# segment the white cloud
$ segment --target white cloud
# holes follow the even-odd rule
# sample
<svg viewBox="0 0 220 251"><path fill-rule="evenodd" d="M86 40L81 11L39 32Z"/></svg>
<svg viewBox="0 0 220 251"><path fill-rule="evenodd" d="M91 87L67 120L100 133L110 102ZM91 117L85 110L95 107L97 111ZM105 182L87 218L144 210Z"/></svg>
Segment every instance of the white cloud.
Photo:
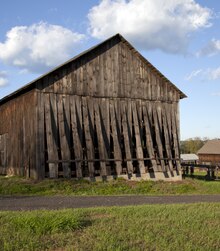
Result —
<svg viewBox="0 0 220 251"><path fill-rule="evenodd" d="M220 92L217 92L215 93L210 94L213 96L220 96Z"/></svg>
<svg viewBox="0 0 220 251"><path fill-rule="evenodd" d="M0 88L7 85L8 84L7 73L4 71L0 71Z"/></svg>
<svg viewBox="0 0 220 251"><path fill-rule="evenodd" d="M6 37L6 41L2 43L0 41L0 60L7 64L19 67L23 70L27 70L33 72L44 72L49 69L63 62L68 59L74 55L74 51L80 44L84 38L84 35L77 33L75 33L68 29L61 26L48 24L41 22L40 23L34 24L30 26L17 26L8 31Z"/></svg>
<svg viewBox="0 0 220 251"><path fill-rule="evenodd" d="M197 53L198 56L213 56L219 53L220 53L220 40L212 39L208 44Z"/></svg>
<svg viewBox="0 0 220 251"><path fill-rule="evenodd" d="M208 69L207 74L209 79L211 80L215 80L220 79L220 67L219 67L215 69Z"/></svg>
<svg viewBox="0 0 220 251"><path fill-rule="evenodd" d="M120 33L133 43L143 49L161 49L162 51L174 53L185 52L188 44L190 35L199 29L210 26L210 20L212 16L212 12L211 10L200 5L193 0L102 0L99 4L90 9L88 16L90 25L89 30L92 36L99 39L103 39L115 34Z"/></svg>
<svg viewBox="0 0 220 251"><path fill-rule="evenodd" d="M209 80L214 81L220 79L220 67L216 68L209 68L204 70L202 69L192 71L185 79L189 81L193 78L200 77L200 79L204 81L205 80Z"/></svg>
<svg viewBox="0 0 220 251"><path fill-rule="evenodd" d="M200 70L195 70L190 73L185 79L188 81L189 81L193 78L199 75L200 73L201 75L202 69L198 69Z"/></svg>

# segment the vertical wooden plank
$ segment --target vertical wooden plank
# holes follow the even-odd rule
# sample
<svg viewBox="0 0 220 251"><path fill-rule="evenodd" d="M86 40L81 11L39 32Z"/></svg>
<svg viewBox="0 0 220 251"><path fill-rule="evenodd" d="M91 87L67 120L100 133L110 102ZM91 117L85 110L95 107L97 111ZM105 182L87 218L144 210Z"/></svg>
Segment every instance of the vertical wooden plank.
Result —
<svg viewBox="0 0 220 251"><path fill-rule="evenodd" d="M42 179L45 178L45 140L44 121L45 121L44 114L44 98L43 94L39 91L38 90L37 97L37 116L36 123L37 121L36 128L37 131L36 138L37 136L36 141L36 167L38 175L38 179ZM25 129L25 128L23 128L24 132L23 133L23 143L24 145Z"/></svg>
<svg viewBox="0 0 220 251"><path fill-rule="evenodd" d="M108 158L110 155L110 121L109 104L109 99L104 98L100 100L100 107L101 115L100 113L101 119L100 117L101 121L103 134L105 146L107 155L106 157Z"/></svg>
<svg viewBox="0 0 220 251"><path fill-rule="evenodd" d="M78 67L79 67L77 71L78 71L77 78L78 85L77 92L78 95L83 95L84 93L84 86L83 79L84 75L83 70L83 60L81 59L79 60L78 61Z"/></svg>
<svg viewBox="0 0 220 251"><path fill-rule="evenodd" d="M145 127L146 135L146 144L148 153L151 160L152 165L153 169L155 172L158 171L158 167L155 158L154 149L152 136L151 125L149 117L149 114L147 106L149 106L149 102L142 104L143 112L144 123Z"/></svg>
<svg viewBox="0 0 220 251"><path fill-rule="evenodd" d="M121 175L122 173L122 157L120 143L120 138L119 140L120 134L119 129L117 126L116 118L117 119L115 112L115 102L114 100L110 100L110 117L112 132L113 143L114 151L114 159L118 160L115 162L117 175Z"/></svg>
<svg viewBox="0 0 220 251"><path fill-rule="evenodd" d="M0 174L4 175L7 174L7 157L8 151L7 147L8 143L7 145L8 139L8 133L1 135L0 136Z"/></svg>
<svg viewBox="0 0 220 251"><path fill-rule="evenodd" d="M180 157L179 142L178 133L177 116L175 106L177 105L174 103L172 103L171 108L171 116L172 126L173 136L174 146L175 156L177 168L178 172L179 171L181 170Z"/></svg>
<svg viewBox="0 0 220 251"><path fill-rule="evenodd" d="M102 66L104 70L104 95L102 96L107 97L108 97L109 93L110 85L111 84L109 80L110 80L111 76L110 77L109 66L109 61L110 63L109 56L110 55L109 48L109 43L108 43L104 46L106 47L105 49L107 50L103 53L103 57L104 59L103 64Z"/></svg>
<svg viewBox="0 0 220 251"><path fill-rule="evenodd" d="M136 102L134 101L133 100L132 105L133 118L134 124L135 135L136 143L136 157L140 160L138 160L140 172L141 174L146 173L145 167L143 159L143 150L141 142L140 131L140 124L137 112Z"/></svg>
<svg viewBox="0 0 220 251"><path fill-rule="evenodd" d="M81 100L79 96L70 96L70 110L71 124L73 143L73 147L74 153L76 160L82 160L80 161L75 162L76 168L76 176L77 178L81 178L83 176L82 173L82 166L83 154L82 135L82 117L81 104Z"/></svg>
<svg viewBox="0 0 220 251"><path fill-rule="evenodd" d="M123 63L122 48L122 43L121 41L118 45L118 57L119 61L118 65L119 71L119 80L118 78L119 82L118 95L118 97L125 97L124 85L123 72Z"/></svg>
<svg viewBox="0 0 220 251"><path fill-rule="evenodd" d="M159 118L158 117L157 106L154 102L153 107L153 111L152 109L154 122L155 128L156 140L157 144L158 152L160 160L161 167L162 171L166 171L165 168L165 163L163 159L164 158L163 154L163 150L161 137L160 122Z"/></svg>
<svg viewBox="0 0 220 251"><path fill-rule="evenodd" d="M131 92L132 86L133 83L131 74L132 70L132 61L131 52L129 48L126 44L124 44L124 48L125 58L124 63L125 67L126 81L126 97L131 97L133 96Z"/></svg>
<svg viewBox="0 0 220 251"><path fill-rule="evenodd" d="M94 100L95 104L94 102L95 119L97 134L98 141L99 157L101 159L100 164L100 169L101 167L100 174L102 176L107 176L108 174L106 166L106 162L101 160L105 160L107 157L107 152L104 140L103 130L102 127L103 127L102 124L103 122L100 120L102 119L100 115L101 113L101 108L99 102L99 100Z"/></svg>
<svg viewBox="0 0 220 251"><path fill-rule="evenodd" d="M127 66L126 49L124 43L121 43L121 51L122 63L121 67L122 66L121 72L122 76L122 80L123 92L123 97L125 97L129 98L129 92L128 88L129 90L127 83L127 77L128 79L127 72Z"/></svg>
<svg viewBox="0 0 220 251"><path fill-rule="evenodd" d="M121 113L122 119L122 123L123 133L125 148L127 168L128 174L132 174L133 172L132 156L131 145L130 143L131 139L129 136L129 130L128 113L127 106L125 101L121 101L121 109L122 115Z"/></svg>
<svg viewBox="0 0 220 251"><path fill-rule="evenodd" d="M163 119L163 126L165 141L165 147L168 159L169 170L172 172L173 170L172 157L171 146L171 142L169 128L168 123L170 123L170 122L167 117L167 112L166 105L164 102L162 111L163 117L162 115Z"/></svg>
<svg viewBox="0 0 220 251"><path fill-rule="evenodd" d="M100 64L100 56L97 55L95 59L93 68L94 78L94 84L95 86L94 91L94 95L95 97L98 96L99 92L99 83L101 83L100 77L101 79L100 69L101 65Z"/></svg>
<svg viewBox="0 0 220 251"><path fill-rule="evenodd" d="M76 62L72 62L70 66L71 68L70 77L71 93L71 94L75 95L77 92L77 72L76 74L77 70L77 64Z"/></svg>
<svg viewBox="0 0 220 251"><path fill-rule="evenodd" d="M105 84L105 53L103 53L99 55L99 66L100 82L98 84L98 95L99 97L103 97L105 92L104 88Z"/></svg>
<svg viewBox="0 0 220 251"><path fill-rule="evenodd" d="M132 101L127 99L126 105L127 113L127 119L128 133L129 143L131 151L132 157L133 157L134 148L133 145L133 130L132 115Z"/></svg>
<svg viewBox="0 0 220 251"><path fill-rule="evenodd" d="M50 95L48 94L44 94L44 107L45 119L46 135L47 145L48 159L51 160L58 160L58 155L56 141L56 130L53 124L52 119L54 116L53 111L51 106ZM52 178L57 178L58 176L58 165L55 163L49 163L49 177Z"/></svg>
<svg viewBox="0 0 220 251"><path fill-rule="evenodd" d="M69 161L71 159L71 155L70 148L71 150L70 141L70 123L69 100L68 95L57 95L58 112L58 116L59 134L60 140L61 156L62 160L67 161L65 160ZM64 177L67 178L71 177L70 162L63 162L62 164Z"/></svg>
<svg viewBox="0 0 220 251"><path fill-rule="evenodd" d="M94 139L95 131L94 114L94 99L90 97L87 97L88 114L89 123L89 127L91 140L92 145L91 146L93 150L93 155L92 159L95 159L95 148ZM94 162L91 162L91 165L89 165L89 169L90 177L93 177L95 175Z"/></svg>
<svg viewBox="0 0 220 251"><path fill-rule="evenodd" d="M119 61L118 56L118 45L114 45L114 46L111 51L111 65L112 73L111 71L112 79L112 85L111 96L113 97L117 97L118 93L119 81L119 72L118 65Z"/></svg>
<svg viewBox="0 0 220 251"><path fill-rule="evenodd" d="M91 120L91 116L93 116L94 115L89 113L92 109L94 109L90 107L90 111L89 110L88 106L87 99L86 97L82 97L82 103L83 115L84 129L85 135L86 147L87 159L89 160L93 160L95 157L94 149L93 138L92 140L93 135L91 131L93 126ZM93 177L94 175L94 162L90 161L88 163L89 173L90 177Z"/></svg>

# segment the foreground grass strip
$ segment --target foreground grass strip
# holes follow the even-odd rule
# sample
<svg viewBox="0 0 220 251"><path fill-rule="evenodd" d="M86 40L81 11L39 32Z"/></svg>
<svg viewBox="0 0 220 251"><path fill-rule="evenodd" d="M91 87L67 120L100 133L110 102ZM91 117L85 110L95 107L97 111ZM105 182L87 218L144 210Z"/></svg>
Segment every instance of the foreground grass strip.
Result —
<svg viewBox="0 0 220 251"><path fill-rule="evenodd" d="M180 250L184 251L195 250L220 250L220 203L205 203L201 204L175 205L153 205L120 207L104 208L50 211L16 212L0 212L0 250L8 251L17 250L104 250L171 250Z"/></svg>
<svg viewBox="0 0 220 251"><path fill-rule="evenodd" d="M107 182L91 182L83 180L79 181L68 179L51 180L51 179L41 181L27 180L22 178L16 177L12 177L8 178L0 176L0 195L123 195L128 194L151 195L170 195L193 194L220 194L220 181L208 181L188 178L182 181L178 182L164 182L160 181L156 182L150 181L144 181L138 182L119 179Z"/></svg>

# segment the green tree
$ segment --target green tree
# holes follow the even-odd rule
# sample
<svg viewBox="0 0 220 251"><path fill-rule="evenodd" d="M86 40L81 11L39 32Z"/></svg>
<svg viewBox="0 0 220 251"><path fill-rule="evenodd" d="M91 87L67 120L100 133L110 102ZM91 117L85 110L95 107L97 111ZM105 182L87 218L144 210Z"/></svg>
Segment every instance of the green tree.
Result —
<svg viewBox="0 0 220 251"><path fill-rule="evenodd" d="M180 142L180 147L181 153L185 154L190 153L194 153L196 154L201 147L206 143L208 139L206 138L194 137L196 138L191 138Z"/></svg>

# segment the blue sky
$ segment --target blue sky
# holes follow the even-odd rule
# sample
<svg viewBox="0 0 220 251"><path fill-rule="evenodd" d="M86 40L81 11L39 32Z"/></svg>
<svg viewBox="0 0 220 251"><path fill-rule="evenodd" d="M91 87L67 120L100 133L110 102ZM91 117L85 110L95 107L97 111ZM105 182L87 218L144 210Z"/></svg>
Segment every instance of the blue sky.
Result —
<svg viewBox="0 0 220 251"><path fill-rule="evenodd" d="M220 138L220 118L219 114L220 102L220 1L214 0L109 0L73 0L40 0L36 1L24 0L8 0L1 2L0 17L0 98L1 98L31 81L37 77L86 49L115 34L120 33L133 44L135 48L155 66L180 89L189 97L180 102L181 139L196 137Z"/></svg>

